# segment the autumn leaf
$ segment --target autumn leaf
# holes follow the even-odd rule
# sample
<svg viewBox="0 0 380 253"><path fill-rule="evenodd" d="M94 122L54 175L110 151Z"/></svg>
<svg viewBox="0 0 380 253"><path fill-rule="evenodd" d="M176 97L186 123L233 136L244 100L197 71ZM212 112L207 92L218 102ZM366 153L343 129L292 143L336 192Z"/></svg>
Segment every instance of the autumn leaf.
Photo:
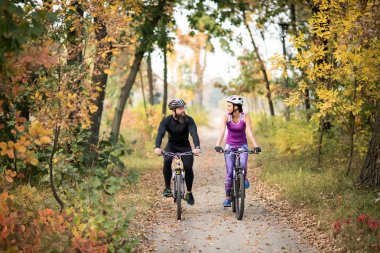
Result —
<svg viewBox="0 0 380 253"><path fill-rule="evenodd" d="M25 127L22 125L16 125L15 127L17 131L21 133L21 132L25 131Z"/></svg>
<svg viewBox="0 0 380 253"><path fill-rule="evenodd" d="M16 172L9 169L8 168L5 172L6 175L12 177L14 177L18 174Z"/></svg>
<svg viewBox="0 0 380 253"><path fill-rule="evenodd" d="M14 146L16 151L21 153L25 153L26 152L26 148L23 144L22 142L16 142Z"/></svg>
<svg viewBox="0 0 380 253"><path fill-rule="evenodd" d="M109 69L105 69L104 72L105 74L110 75L114 73L113 71Z"/></svg>
<svg viewBox="0 0 380 253"><path fill-rule="evenodd" d="M8 181L10 183L14 182L13 181L13 179L9 176L6 175L5 177L6 181Z"/></svg>
<svg viewBox="0 0 380 253"><path fill-rule="evenodd" d="M32 151L28 151L27 154L27 156L24 161L25 163L29 163L35 166L39 165L38 164L38 160L35 156L35 153Z"/></svg>
<svg viewBox="0 0 380 253"><path fill-rule="evenodd" d="M37 146L41 146L42 144L39 139L35 139L34 142Z"/></svg>
<svg viewBox="0 0 380 253"><path fill-rule="evenodd" d="M27 121L25 117L20 116L21 112L22 111L17 111L15 116L17 124L18 123L23 123Z"/></svg>
<svg viewBox="0 0 380 253"><path fill-rule="evenodd" d="M9 155L7 156L11 159L14 159L14 149L13 151L14 143L12 141L8 141L8 143L2 142L0 144L1 152L0 154L3 155Z"/></svg>
<svg viewBox="0 0 380 253"><path fill-rule="evenodd" d="M34 157L32 157L29 162L31 164L35 166L39 165L38 164L38 160Z"/></svg>
<svg viewBox="0 0 380 253"><path fill-rule="evenodd" d="M42 138L41 136L39 140L41 144L48 144L52 142L51 138L47 136L43 136Z"/></svg>
<svg viewBox="0 0 380 253"><path fill-rule="evenodd" d="M31 127L30 125L29 131L30 135L34 137L37 137L50 134L52 133L52 131L47 129L44 129L41 123L39 122L32 122Z"/></svg>
<svg viewBox="0 0 380 253"><path fill-rule="evenodd" d="M97 112L95 111L99 108L95 105L93 104L89 106L89 109L91 113Z"/></svg>

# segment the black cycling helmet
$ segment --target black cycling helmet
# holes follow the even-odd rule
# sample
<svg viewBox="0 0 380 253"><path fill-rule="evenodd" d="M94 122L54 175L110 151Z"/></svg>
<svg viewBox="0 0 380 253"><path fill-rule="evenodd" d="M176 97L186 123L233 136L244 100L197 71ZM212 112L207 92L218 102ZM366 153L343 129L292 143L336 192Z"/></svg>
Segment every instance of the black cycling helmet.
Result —
<svg viewBox="0 0 380 253"><path fill-rule="evenodd" d="M181 99L176 98L176 99L171 100L168 104L168 106L170 110L173 110L177 108L182 107L186 105L186 102Z"/></svg>

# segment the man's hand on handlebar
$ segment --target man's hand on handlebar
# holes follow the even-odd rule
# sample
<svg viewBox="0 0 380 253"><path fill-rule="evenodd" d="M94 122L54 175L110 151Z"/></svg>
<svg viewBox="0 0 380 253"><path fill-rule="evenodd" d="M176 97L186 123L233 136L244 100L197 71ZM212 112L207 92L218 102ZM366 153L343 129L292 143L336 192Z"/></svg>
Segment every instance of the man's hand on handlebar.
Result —
<svg viewBox="0 0 380 253"><path fill-rule="evenodd" d="M197 148L196 148L192 150L192 153L195 155L197 155L201 153L201 149Z"/></svg>
<svg viewBox="0 0 380 253"><path fill-rule="evenodd" d="M162 151L161 148L155 148L155 152L154 150L155 154L160 155L162 155Z"/></svg>

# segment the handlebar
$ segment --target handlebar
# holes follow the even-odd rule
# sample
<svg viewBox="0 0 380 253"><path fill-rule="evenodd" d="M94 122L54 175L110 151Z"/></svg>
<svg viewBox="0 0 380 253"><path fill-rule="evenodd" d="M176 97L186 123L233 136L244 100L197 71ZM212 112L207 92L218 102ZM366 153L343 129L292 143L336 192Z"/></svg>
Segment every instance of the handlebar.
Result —
<svg viewBox="0 0 380 253"><path fill-rule="evenodd" d="M177 156L181 157L179 156L190 155L196 155L191 151L189 151L181 153L177 152L177 153L162 151L161 154L163 155L170 156L175 157L173 156Z"/></svg>
<svg viewBox="0 0 380 253"><path fill-rule="evenodd" d="M228 150L223 150L223 153L228 154L232 154L239 155L244 153L253 154L259 154L259 152L257 152L254 150L250 150L246 151L246 150L241 151L237 150L236 151Z"/></svg>

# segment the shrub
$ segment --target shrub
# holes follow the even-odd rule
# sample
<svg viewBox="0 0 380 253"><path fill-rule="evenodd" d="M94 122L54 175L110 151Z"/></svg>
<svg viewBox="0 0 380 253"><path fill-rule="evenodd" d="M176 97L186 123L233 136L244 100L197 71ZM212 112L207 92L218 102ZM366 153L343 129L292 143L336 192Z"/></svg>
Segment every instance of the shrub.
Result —
<svg viewBox="0 0 380 253"><path fill-rule="evenodd" d="M332 224L332 228L333 234L337 239L343 242L346 246L348 250L352 251L379 252L380 250L380 220L373 218L366 214L361 214L355 218L349 218L342 220L337 220Z"/></svg>

